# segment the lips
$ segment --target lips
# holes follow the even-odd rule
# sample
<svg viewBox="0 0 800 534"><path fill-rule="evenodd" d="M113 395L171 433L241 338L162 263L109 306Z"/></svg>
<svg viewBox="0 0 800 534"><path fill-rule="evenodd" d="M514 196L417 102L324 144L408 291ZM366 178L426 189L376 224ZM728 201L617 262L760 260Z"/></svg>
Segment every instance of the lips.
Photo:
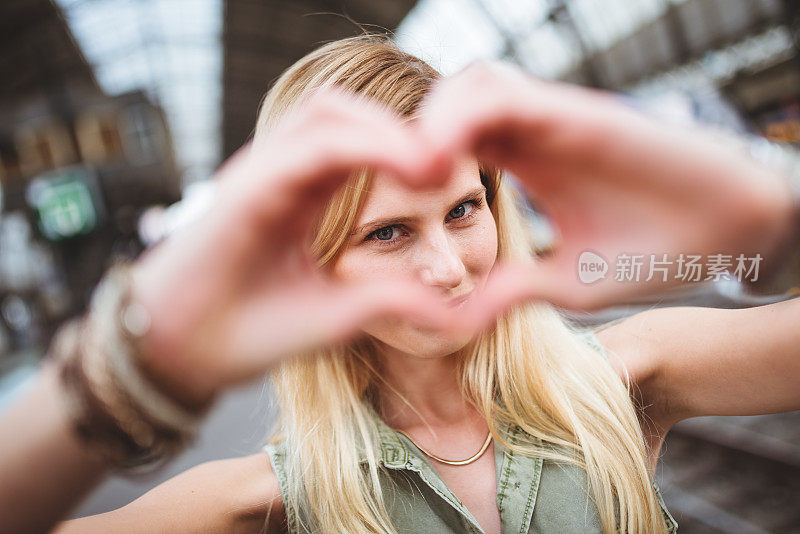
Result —
<svg viewBox="0 0 800 534"><path fill-rule="evenodd" d="M473 291L451 298L448 302L448 306L455 308L461 308L469 299L472 295Z"/></svg>

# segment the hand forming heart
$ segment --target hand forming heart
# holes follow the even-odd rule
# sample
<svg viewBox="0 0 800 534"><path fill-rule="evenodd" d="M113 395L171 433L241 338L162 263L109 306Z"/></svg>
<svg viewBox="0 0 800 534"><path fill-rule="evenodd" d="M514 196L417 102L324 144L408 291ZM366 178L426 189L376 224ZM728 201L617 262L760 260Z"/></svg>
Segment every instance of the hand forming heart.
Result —
<svg viewBox="0 0 800 534"><path fill-rule="evenodd" d="M769 254L786 230L770 209L786 191L778 178L746 159L695 134L663 130L608 96L573 87L536 81L510 69L481 65L443 82L429 97L419 120L409 126L388 112L337 92L320 92L280 123L262 143L242 149L219 170L220 196L217 207L200 224L173 237L144 256L135 273L135 293L153 316L146 369L188 404L204 403L223 386L262 374L283 357L321 345L350 339L364 322L379 317L397 317L444 330L478 331L510 305L539 298L570 308L591 309L652 289L658 278L643 285L619 283L609 277L590 285L580 283L577 258L587 249L609 260L621 253L737 252ZM485 288L461 314L453 315L433 291L418 284L399 281L392 286L344 285L319 272L309 254L305 239L321 209L354 170L366 167L395 176L411 188L440 187L448 178L453 161L467 153L513 172L561 232L552 256L496 266ZM759 237L753 228L775 235L758 249Z"/></svg>
<svg viewBox="0 0 800 534"><path fill-rule="evenodd" d="M698 131L659 124L628 107L616 96L565 84L535 80L504 64L476 64L452 79L446 80L430 95L419 126L433 159L445 161L453 154L470 153L488 163L510 170L524 185L530 198L547 213L559 234L552 254L531 263L506 266L491 284L481 312L485 323L510 303L539 298L570 309L591 310L680 284L680 255L715 255L751 258L760 253L768 270L777 249L792 235L792 197L788 182L773 169L765 168L744 153ZM625 273L606 272L595 281L579 276L584 252L607 265L618 258L643 259L642 271L635 279L628 268ZM648 272L654 260L664 269Z"/></svg>

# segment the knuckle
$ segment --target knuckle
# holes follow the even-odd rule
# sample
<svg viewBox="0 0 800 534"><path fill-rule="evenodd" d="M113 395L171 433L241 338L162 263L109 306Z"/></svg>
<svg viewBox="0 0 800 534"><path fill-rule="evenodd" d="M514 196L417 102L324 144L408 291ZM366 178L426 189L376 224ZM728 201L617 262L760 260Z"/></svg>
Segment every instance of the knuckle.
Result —
<svg viewBox="0 0 800 534"><path fill-rule="evenodd" d="M303 107L306 115L309 119L325 118L336 113L336 103L330 94L326 93L317 93L310 97L305 103Z"/></svg>
<svg viewBox="0 0 800 534"><path fill-rule="evenodd" d="M499 67L498 63L486 60L479 60L470 64L464 71L464 76L470 83L478 83L484 85L496 82L502 73L503 75L503 70Z"/></svg>

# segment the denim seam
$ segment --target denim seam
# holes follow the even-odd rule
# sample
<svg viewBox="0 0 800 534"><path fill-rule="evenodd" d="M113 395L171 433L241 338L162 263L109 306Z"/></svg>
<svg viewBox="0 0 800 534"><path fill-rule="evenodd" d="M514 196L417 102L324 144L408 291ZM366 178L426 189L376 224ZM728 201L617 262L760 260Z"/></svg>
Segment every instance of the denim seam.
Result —
<svg viewBox="0 0 800 534"><path fill-rule="evenodd" d="M511 465L513 462L512 452L508 449L506 449L503 454L503 462L501 468L501 472L500 487L498 493L498 509L502 512L502 506L506 496L506 491L508 487L508 481L512 470Z"/></svg>
<svg viewBox="0 0 800 534"><path fill-rule="evenodd" d="M525 511L523 517L528 519L522 523L519 533L524 534L530 530L530 522L532 519L533 511L538 494L539 484L542 471L542 458L537 458L535 466L535 476L531 483L531 486L525 508Z"/></svg>
<svg viewBox="0 0 800 534"><path fill-rule="evenodd" d="M461 519L473 527L468 517L469 512L465 508L459 501L453 500L450 496L438 489L431 479L427 476L424 470L414 465L410 461L406 461L405 468L409 470L417 473L428 486L431 489L459 512Z"/></svg>
<svg viewBox="0 0 800 534"><path fill-rule="evenodd" d="M268 444L264 448L267 453L278 481L284 503L284 509L287 520L287 526L290 532L300 532L299 528L295 521L295 516L291 509L290 501L288 491L288 484L287 475L284 469L283 462L279 458L285 458L285 453L277 448L281 445Z"/></svg>
<svg viewBox="0 0 800 534"><path fill-rule="evenodd" d="M676 533L678 529L678 525L676 521L667 508L662 495L660 489L657 484L653 481L653 486L656 493L657 499L666 523L667 523L668 527L668 532L672 534Z"/></svg>

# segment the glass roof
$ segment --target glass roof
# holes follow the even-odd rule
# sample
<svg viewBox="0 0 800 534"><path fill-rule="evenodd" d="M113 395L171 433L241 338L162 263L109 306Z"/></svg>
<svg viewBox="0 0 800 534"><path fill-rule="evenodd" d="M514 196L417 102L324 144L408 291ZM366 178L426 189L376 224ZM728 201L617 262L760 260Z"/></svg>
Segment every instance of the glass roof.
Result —
<svg viewBox="0 0 800 534"><path fill-rule="evenodd" d="M397 39L401 46L431 62L446 74L461 68L473 60L495 57L504 57L516 61L536 75L555 79L574 66L582 58L581 45L575 38L575 32L579 34L587 51L594 51L606 48L612 43L629 34L645 23L661 15L670 3L682 3L686 0L571 0L564 2L541 0L421 0L403 22L397 32ZM553 9L562 3L563 9ZM446 54L446 63L440 60Z"/></svg>
<svg viewBox="0 0 800 534"><path fill-rule="evenodd" d="M222 52L221 37L224 0L56 0L103 89L113 95L140 88L165 109L173 138L177 160L183 171L186 184L211 176L219 161L221 148L222 80ZM661 15L670 5L692 0L420 0L397 29L396 38L401 47L425 59L445 74L453 73L475 59L505 58L516 62L532 73L545 78L560 78L577 66L585 54L604 49ZM700 66L702 71L733 71L734 67L719 63L749 58L749 53L709 55ZM779 0L754 0L747 8L776 4ZM649 80L649 87L664 83L665 77ZM781 48L789 38L783 35L773 47Z"/></svg>
<svg viewBox="0 0 800 534"><path fill-rule="evenodd" d="M184 174L184 184L210 176L219 163L222 103L221 84L222 50L221 41L222 15L222 0L56 0L86 58L92 66L99 84L109 94L114 95L137 89L144 90L154 102L161 105L165 111L175 147L177 162Z"/></svg>
<svg viewBox="0 0 800 534"><path fill-rule="evenodd" d="M546 78L559 78L575 68L585 55L606 49L662 15L672 4L688 4L683 23L688 40L703 49L714 45L714 38L743 32L752 22L768 17L779 19L783 8L780 0L753 0L733 2L729 0L534 0L421 0L398 28L397 39L403 48L426 59L445 74L450 74L474 60L501 57L518 63L533 74ZM713 78L720 68L735 69L741 66L736 62L720 67L720 57L752 64L752 58L744 58L740 52L737 58L716 54ZM750 47L745 55L766 59L764 47ZM782 37L779 47L786 47L789 41Z"/></svg>

